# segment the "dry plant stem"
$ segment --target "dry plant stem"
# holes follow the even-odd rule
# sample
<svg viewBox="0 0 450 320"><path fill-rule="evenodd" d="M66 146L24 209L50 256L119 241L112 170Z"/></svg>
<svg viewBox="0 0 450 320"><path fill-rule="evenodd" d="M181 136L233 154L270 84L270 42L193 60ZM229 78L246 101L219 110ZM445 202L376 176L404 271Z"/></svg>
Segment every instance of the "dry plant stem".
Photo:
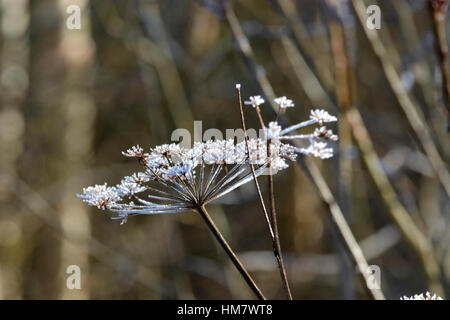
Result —
<svg viewBox="0 0 450 320"><path fill-rule="evenodd" d="M434 142L429 129L420 110L414 103L412 98L405 89L399 75L389 57L385 47L380 38L377 29L370 30L365 26L367 17L365 3L361 0L352 0L353 7L358 16L365 33L375 53L379 59L386 77L393 91L411 126L415 132L427 155L436 175L440 181L446 192L450 197L450 175L443 160L442 159Z"/></svg>
<svg viewBox="0 0 450 320"><path fill-rule="evenodd" d="M416 225L404 207L399 201L394 189L383 170L370 138L359 111L354 105L352 92L354 87L353 76L348 58L348 53L344 41L344 30L338 22L330 21L330 36L335 63L335 71L340 90L337 92L338 100L344 115L351 127L354 138L361 152L363 159L370 174L382 198L389 208L389 212L392 218L401 231L406 240L410 243L420 258L430 282L430 288L432 291L442 295L443 289L440 283L440 270L436 259L434 256L432 245L428 239L420 230Z"/></svg>
<svg viewBox="0 0 450 320"><path fill-rule="evenodd" d="M271 236L272 242L274 241L274 234L270 219L267 211L262 193L259 185L257 176L256 175L254 166L249 159L249 164L252 172L253 180L255 183L255 185L258 195L263 211L268 228ZM243 129L247 152L247 154L249 149L248 142L248 137L246 129L245 119L243 111L241 94L240 89L241 88L237 88L238 94L238 103L240 111L241 120L241 124Z"/></svg>
<svg viewBox="0 0 450 320"><path fill-rule="evenodd" d="M343 238L345 243L357 265L362 275L366 282L370 281L369 277L365 271L367 271L368 265L362 251L352 233L350 228L347 223L341 210L320 171L314 163L310 159L305 159L306 167L313 182L317 188L322 198L329 208L333 219L336 223L338 229ZM224 6L226 18L232 32L245 58L251 62L251 66L260 70L265 70L256 63L255 59L248 40L244 33L234 12L229 0ZM272 102L275 97L273 89L266 76L264 71L257 72L253 70L256 74L256 78L266 97ZM374 299L381 300L385 299L382 290L369 289ZM270 103L275 112L278 108L275 104Z"/></svg>
<svg viewBox="0 0 450 320"><path fill-rule="evenodd" d="M430 8L433 20L433 24L436 42L436 46L439 58L442 76L442 83L444 99L444 103L446 107L447 113L447 121L450 120L450 74L450 64L448 56L448 46L446 36L446 23L445 18L447 13L448 5L449 5L448 0L445 0L441 3L437 3L440 1L434 0L430 0ZM447 122L447 132L450 128L450 123Z"/></svg>
<svg viewBox="0 0 450 320"><path fill-rule="evenodd" d="M250 288L254 293L258 299L262 300L266 300L265 296L262 293L250 275L243 266L242 264L225 239L222 235L217 227L209 215L204 206L198 206L196 209L199 213L215 237L227 254Z"/></svg>
<svg viewBox="0 0 450 320"><path fill-rule="evenodd" d="M274 234L274 253L278 263L279 267L280 274L286 291L289 299L292 300L292 296L288 281L283 259L282 256L281 246L278 229L276 207L275 208L274 186L272 169L270 164L270 162L268 166L269 172L268 178L269 192L269 203L272 221L273 230ZM268 140L267 143L267 154L269 158L271 157L270 146L272 141Z"/></svg>
<svg viewBox="0 0 450 320"><path fill-rule="evenodd" d="M273 193L273 178L271 173L270 164L269 165L269 179L270 201L270 205L272 221L269 217L254 169L254 166L251 162L250 165L252 171L253 177L265 217L266 221L268 225L272 241L274 255L277 261L281 277L286 290L287 295L290 300L292 300L292 295L289 286L285 269L284 263L282 258L280 241L279 240L276 216ZM245 138L247 150L248 150L248 138L246 130L245 119L243 111L241 93L238 87L238 101L240 110L241 120ZM264 128L264 121L263 121L259 106L255 106L260 123L261 127ZM268 157L270 157L270 149L268 144Z"/></svg>

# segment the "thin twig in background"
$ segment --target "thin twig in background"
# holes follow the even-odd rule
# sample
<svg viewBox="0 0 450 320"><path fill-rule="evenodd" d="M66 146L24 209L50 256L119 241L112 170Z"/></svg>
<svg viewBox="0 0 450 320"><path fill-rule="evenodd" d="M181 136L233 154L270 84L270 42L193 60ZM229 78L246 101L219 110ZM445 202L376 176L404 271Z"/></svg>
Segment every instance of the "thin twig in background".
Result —
<svg viewBox="0 0 450 320"><path fill-rule="evenodd" d="M336 110L336 107L314 73L308 65L303 57L296 47L292 40L282 32L281 37L281 42L286 53L288 59L293 68L294 73L298 80L302 86L305 93L309 100L317 102L327 110Z"/></svg>
<svg viewBox="0 0 450 320"><path fill-rule="evenodd" d="M176 128L188 128L194 123L194 119L187 95L185 91L182 79L170 48L168 36L166 29L161 17L160 8L157 1L153 1L149 4L145 5L138 1L136 11L147 37L141 39L136 52L144 61L153 65L157 71L161 86L167 100L167 105L172 117ZM159 30L159 37L153 40L151 30L156 26Z"/></svg>
<svg viewBox="0 0 450 320"><path fill-rule="evenodd" d="M76 229L65 232L54 217L58 215L55 208L39 192L35 190L25 181L13 173L2 166L0 169L0 181L8 185L11 191L28 210L28 212L34 215L52 230L60 237L72 243L89 247L89 253L93 258L106 265L120 274L127 277L130 265L141 271L133 276L138 283L150 290L160 294L160 287L156 284L161 282L156 272L146 265L133 259L129 256L125 255L114 248L110 247L92 234L88 235ZM122 261L127 263L124 265L119 265L116 261Z"/></svg>
<svg viewBox="0 0 450 320"><path fill-rule="evenodd" d="M396 217L394 220L404 232L406 238L411 244L415 250L419 255L432 284L431 288L437 287L439 271L436 267L437 265L432 253L432 249L429 243L425 246L420 245L423 242L429 242L429 240L423 235L410 218L406 210L398 200L394 190L384 172L379 170L381 167L381 163L379 163L378 156L374 153L375 157L363 157L366 163L371 160L371 165L367 165L370 173L375 182L378 189L388 207L391 216ZM291 42L286 36L282 37L282 41L285 46L286 53L290 61L295 63L301 55L295 48ZM420 233L420 237L411 237L408 233L408 229L413 229L415 234ZM319 87L321 86L314 74L312 72L308 73L309 79L315 79ZM359 136L360 139L370 139L368 134L363 137ZM298 82L302 83L308 82L301 77ZM367 148L361 150L364 156L366 154ZM384 177L381 184L380 175L381 173ZM359 127L366 129L361 122ZM432 261L427 261L430 256ZM324 90L320 90L324 94L326 94ZM371 150L374 151L371 143ZM313 99L312 103L317 103ZM390 199L395 199L394 203ZM377 160L378 164L373 163ZM401 208L399 212L399 205ZM292 54L296 51L295 55ZM296 72L297 76L300 75ZM347 94L351 92L349 90Z"/></svg>
<svg viewBox="0 0 450 320"><path fill-rule="evenodd" d="M351 219L355 189L359 187L353 185L354 159L350 155L353 145L351 127L347 120L341 116L338 123L339 127L339 156L336 162L337 171L335 182L338 187L340 204L346 219L350 225L352 223ZM333 43L331 35L331 31L328 31L330 42L330 49L332 57L331 65L334 65L334 69L336 101L338 106L345 105L349 105L354 96L354 90L348 86L344 78L346 77L346 69L345 62L340 59L337 60L333 50ZM346 17L341 18L343 25L346 29L348 37L354 37L354 19L345 8L345 1L337 2L331 0L326 2L330 9L336 8L336 13ZM348 265L347 257L344 254L341 258L343 269L341 273L343 294L354 298L354 287ZM334 20L334 14L331 14L332 17L326 18L328 30L334 28L329 22ZM353 45L350 49L355 49ZM300 52L295 52L300 56ZM366 256L367 258L367 252L365 251ZM360 214L358 209L358 215ZM362 248L362 242L360 244Z"/></svg>
<svg viewBox="0 0 450 320"><path fill-rule="evenodd" d="M311 159L304 158L304 162L307 169L308 173L319 192L323 201L328 205L330 212L332 216L332 220L336 225L360 271L362 276L368 284L370 280L367 272L368 268L368 264L350 228L347 223L341 210L320 171ZM237 42L242 53L252 68L251 72L254 72L257 80L264 93L269 100L270 104L275 112L279 109L274 105L273 100L275 96L273 89L265 74L264 68L256 63L255 59L249 42L242 29L233 9L230 1L226 1L224 4L225 15L233 35ZM369 288L370 292L375 299L380 300L384 300L384 295L381 290L373 289Z"/></svg>
<svg viewBox="0 0 450 320"><path fill-rule="evenodd" d="M435 103L433 97L433 78L430 65L427 60L428 57L426 53L428 52L427 48L422 45L417 26L414 19L414 13L411 9L411 4L407 1L392 1L392 4L395 9L399 19L399 26L406 40L405 43L409 52L413 52L418 51L421 58L415 59L411 62L410 68L413 73L415 78L421 87L421 90L427 105L432 108ZM385 34L389 34L388 30ZM392 49L395 49L394 45Z"/></svg>
<svg viewBox="0 0 450 320"><path fill-rule="evenodd" d="M440 283L440 273L438 264L434 255L433 248L430 241L418 228L398 198L382 167L360 113L356 108L351 92L353 92L355 84L351 66L348 59L348 54L344 40L344 31L340 24L332 19L330 19L330 35L333 53L335 57L335 64L337 83L341 83L343 92L338 92L338 96L348 95L340 99L343 114L351 126L353 135L361 153L368 170L384 201L387 205L392 218L402 232L404 237L412 246L419 256L427 274L430 282L430 289L439 294L443 294L443 289Z"/></svg>
<svg viewBox="0 0 450 320"><path fill-rule="evenodd" d="M387 206L394 221L397 224L407 240L412 246L418 254L430 280L430 288L436 289L436 292L442 292L442 287L439 282L439 268L433 253L433 249L427 238L417 227L403 206L398 200L394 190L383 170L376 154L369 136L358 110L352 107L350 112L346 112L343 114L352 127L353 134L360 149L370 174ZM347 58L344 54L345 47L340 48L341 55L336 48L336 37L340 36L343 42L340 26L334 22L332 27L330 27L332 46L336 61L335 62L336 73L340 78L337 82L339 91L337 94L338 101L341 101L341 106L346 110L350 108L353 89L349 88L347 82L349 81L347 73ZM286 52L288 56L293 52L289 50ZM297 56L302 56L298 52ZM286 44L289 41L284 40Z"/></svg>
<svg viewBox="0 0 450 320"><path fill-rule="evenodd" d="M366 27L366 21L367 17L366 10L366 6L362 0L352 0L353 7L359 19L365 33L375 53L379 59L386 77L406 117L417 136L428 157L437 177L440 181L446 192L450 197L450 175L445 165L433 140L432 136L421 111L414 103L412 98L405 89L398 73L390 60L385 47L380 38L377 29L372 30Z"/></svg>
<svg viewBox="0 0 450 320"><path fill-rule="evenodd" d="M311 36L308 34L307 27L297 9L297 4L300 2L295 2L292 0L278 0L274 1L280 9L282 14L285 18L287 26L291 29L297 44L305 54L305 56L314 57L311 61L317 73L317 75L323 85L329 90L336 85L331 70L327 66L330 64L331 60L329 45L326 32L323 32L323 36Z"/></svg>

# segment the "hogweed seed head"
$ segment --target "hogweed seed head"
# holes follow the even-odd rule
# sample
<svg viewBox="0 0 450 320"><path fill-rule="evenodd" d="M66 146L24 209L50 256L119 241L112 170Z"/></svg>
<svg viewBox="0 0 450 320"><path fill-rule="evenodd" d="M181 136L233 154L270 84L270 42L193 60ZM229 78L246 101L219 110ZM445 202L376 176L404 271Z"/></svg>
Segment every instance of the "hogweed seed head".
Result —
<svg viewBox="0 0 450 320"><path fill-rule="evenodd" d="M250 164L254 166L254 176L262 175L270 165L272 175L288 167L290 162L296 160L297 154L309 155L325 159L333 157L333 149L327 146L326 140L335 141L339 138L322 124L337 121L337 118L320 109L311 110L310 119L284 129L275 121L270 122L263 130L264 134L263 138L251 138L246 141L236 142L232 139L226 140L211 140L204 142L195 142L192 148L187 148L175 143L156 146L147 152L139 145L134 146L122 153L125 157L137 158L144 170L125 176L117 186L110 186L106 184L84 188L83 193L78 195L87 204L103 210L107 209L117 214L124 224L129 215L173 213L194 209L221 197L254 179ZM322 125L310 134L286 135L291 132L315 124ZM274 101L282 108L293 107L293 101L281 96ZM264 102L260 95L251 97L245 103L256 108ZM307 143L304 147L294 147L285 141L299 139ZM237 83L236 88L241 88Z"/></svg>
<svg viewBox="0 0 450 320"><path fill-rule="evenodd" d="M321 126L323 127L317 128L315 129L314 133L313 133L316 138L320 139L336 141L338 140L338 136L334 134L333 134L332 130L327 129L325 126Z"/></svg>

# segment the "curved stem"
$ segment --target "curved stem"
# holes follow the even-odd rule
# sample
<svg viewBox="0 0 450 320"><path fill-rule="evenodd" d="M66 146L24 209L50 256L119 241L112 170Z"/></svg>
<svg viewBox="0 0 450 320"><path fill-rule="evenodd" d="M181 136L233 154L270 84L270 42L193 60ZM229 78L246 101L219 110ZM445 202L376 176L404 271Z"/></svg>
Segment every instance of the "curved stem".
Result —
<svg viewBox="0 0 450 320"><path fill-rule="evenodd" d="M196 208L199 213L204 220L208 227L227 254L250 288L254 293L260 300L266 300L265 296L262 293L250 275L244 267L223 236L207 212L205 207L203 205Z"/></svg>

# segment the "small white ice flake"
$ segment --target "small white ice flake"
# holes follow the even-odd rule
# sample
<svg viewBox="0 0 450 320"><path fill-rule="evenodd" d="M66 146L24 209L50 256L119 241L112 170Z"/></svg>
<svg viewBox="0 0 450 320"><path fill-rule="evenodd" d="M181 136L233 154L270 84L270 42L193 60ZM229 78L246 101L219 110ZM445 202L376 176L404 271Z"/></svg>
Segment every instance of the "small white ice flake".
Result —
<svg viewBox="0 0 450 320"><path fill-rule="evenodd" d="M320 109L315 109L317 110L312 110L310 114L310 119L313 120L314 120L321 125L324 123L331 122L336 122L337 120L338 119L334 116L330 115L327 111Z"/></svg>
<svg viewBox="0 0 450 320"><path fill-rule="evenodd" d="M244 104L253 106L255 108L263 104L266 101L259 95L255 96L253 96L249 97L249 100L244 102Z"/></svg>

